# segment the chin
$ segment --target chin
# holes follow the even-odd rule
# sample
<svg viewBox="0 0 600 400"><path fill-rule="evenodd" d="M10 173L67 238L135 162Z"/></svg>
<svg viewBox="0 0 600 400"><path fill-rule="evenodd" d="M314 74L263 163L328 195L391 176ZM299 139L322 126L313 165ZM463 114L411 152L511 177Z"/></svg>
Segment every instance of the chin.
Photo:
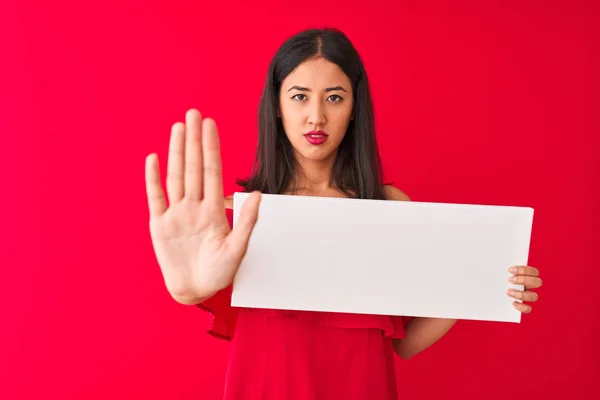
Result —
<svg viewBox="0 0 600 400"><path fill-rule="evenodd" d="M302 151L298 152L302 158L312 161L324 161L331 158L334 154L333 150L322 148L317 148L310 151Z"/></svg>

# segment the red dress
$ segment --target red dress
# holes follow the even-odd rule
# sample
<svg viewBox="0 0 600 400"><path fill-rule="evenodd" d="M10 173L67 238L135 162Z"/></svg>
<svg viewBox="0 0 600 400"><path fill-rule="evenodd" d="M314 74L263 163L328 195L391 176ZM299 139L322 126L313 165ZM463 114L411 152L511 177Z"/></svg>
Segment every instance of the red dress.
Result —
<svg viewBox="0 0 600 400"><path fill-rule="evenodd" d="M341 399L348 400L397 400L397 395L392 338L405 338L403 317L321 312L255 309L231 307L231 286L197 306L210 313L214 319L209 334L231 341L230 353L225 386L224 399L299 400Z"/></svg>

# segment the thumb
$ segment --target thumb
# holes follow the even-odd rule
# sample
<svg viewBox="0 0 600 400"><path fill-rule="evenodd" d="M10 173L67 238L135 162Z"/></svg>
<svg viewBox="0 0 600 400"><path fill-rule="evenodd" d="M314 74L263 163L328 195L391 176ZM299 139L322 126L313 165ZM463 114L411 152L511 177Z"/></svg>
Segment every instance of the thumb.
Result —
<svg viewBox="0 0 600 400"><path fill-rule="evenodd" d="M242 258L247 250L249 239L258 217L258 213L261 197L261 193L257 191L253 191L244 203L240 211L240 215L235 227L231 231L227 238L227 246L235 252L237 257Z"/></svg>

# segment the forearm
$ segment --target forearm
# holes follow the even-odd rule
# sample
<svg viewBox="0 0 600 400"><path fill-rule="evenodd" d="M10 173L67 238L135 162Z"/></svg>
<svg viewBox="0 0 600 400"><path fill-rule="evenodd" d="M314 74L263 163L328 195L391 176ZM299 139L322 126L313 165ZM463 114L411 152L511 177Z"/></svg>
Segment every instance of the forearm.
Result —
<svg viewBox="0 0 600 400"><path fill-rule="evenodd" d="M423 351L432 345L445 335L456 322L456 319L429 318L419 317L415 317L405 326L406 336L404 339L397 339L393 341L394 350L402 359L407 359Z"/></svg>

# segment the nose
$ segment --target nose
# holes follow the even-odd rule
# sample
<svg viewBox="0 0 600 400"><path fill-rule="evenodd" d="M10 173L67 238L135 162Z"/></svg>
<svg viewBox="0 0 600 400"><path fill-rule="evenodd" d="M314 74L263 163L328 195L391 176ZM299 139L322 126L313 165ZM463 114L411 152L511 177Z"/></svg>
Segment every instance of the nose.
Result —
<svg viewBox="0 0 600 400"><path fill-rule="evenodd" d="M325 106L319 102L314 102L309 111L308 122L313 128L322 127L326 123Z"/></svg>

